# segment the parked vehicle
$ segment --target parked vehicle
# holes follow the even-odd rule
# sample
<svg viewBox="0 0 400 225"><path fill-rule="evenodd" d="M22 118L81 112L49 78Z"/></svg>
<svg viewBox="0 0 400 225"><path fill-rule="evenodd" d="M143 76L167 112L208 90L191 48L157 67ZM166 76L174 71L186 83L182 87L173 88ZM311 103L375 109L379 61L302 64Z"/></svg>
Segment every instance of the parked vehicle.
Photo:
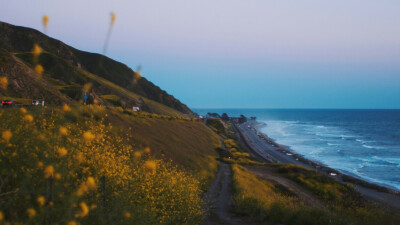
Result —
<svg viewBox="0 0 400 225"><path fill-rule="evenodd" d="M37 100L33 100L32 103L32 105L41 105L41 101Z"/></svg>
<svg viewBox="0 0 400 225"><path fill-rule="evenodd" d="M3 107L10 107L15 105L15 102L12 100L3 100L2 103Z"/></svg>

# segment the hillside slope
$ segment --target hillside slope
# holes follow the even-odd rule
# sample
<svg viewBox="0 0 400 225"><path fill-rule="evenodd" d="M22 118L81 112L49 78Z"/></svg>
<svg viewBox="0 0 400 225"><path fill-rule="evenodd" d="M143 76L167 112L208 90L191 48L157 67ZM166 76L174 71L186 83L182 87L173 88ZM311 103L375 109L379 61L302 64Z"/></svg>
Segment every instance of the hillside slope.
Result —
<svg viewBox="0 0 400 225"><path fill-rule="evenodd" d="M89 94L92 100L94 99L114 104L114 102L100 96L104 95L117 95L118 99L117 104L127 108L133 105L142 105L145 110L151 112L157 111L148 106L146 98L164 105L184 114L192 114L191 110L185 105L143 77L135 82L133 80L135 72L125 65L102 55L81 51L67 45L60 41L49 37L34 29L10 25L6 23L0 22L0 49L14 54L25 62L28 66L33 67L33 59L31 52L34 44L38 44L45 52L39 57L39 63L43 65L44 69L44 79L51 83L70 98L76 100L82 99L83 94L81 90L84 84L90 81L93 85L93 90ZM120 96L116 91L115 87L105 86L104 83L84 75L85 71L88 74L93 74L100 78L120 87L118 93L122 88L127 92L135 94L135 98L124 96Z"/></svg>

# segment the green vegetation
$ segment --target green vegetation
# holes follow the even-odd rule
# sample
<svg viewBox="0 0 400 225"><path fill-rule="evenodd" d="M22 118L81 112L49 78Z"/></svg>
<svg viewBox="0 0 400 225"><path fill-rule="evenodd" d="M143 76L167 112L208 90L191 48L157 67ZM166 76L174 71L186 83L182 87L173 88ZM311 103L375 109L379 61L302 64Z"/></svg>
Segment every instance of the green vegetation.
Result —
<svg viewBox="0 0 400 225"><path fill-rule="evenodd" d="M282 188L260 179L240 165L232 165L233 174L234 202L235 202L232 209L234 213L240 216L247 217L256 222L268 224L284 223L287 224L302 224L307 225L318 224L332 224L328 221L332 219L330 215L319 209L315 209L308 206L302 201L286 190L282 190Z"/></svg>
<svg viewBox="0 0 400 225"><path fill-rule="evenodd" d="M225 139L224 142L226 148L229 152L231 156L232 157L225 157L221 160L228 163L235 163L243 165L264 165L266 164L255 160L254 159L249 153L244 151L237 141L233 139Z"/></svg>
<svg viewBox="0 0 400 225"><path fill-rule="evenodd" d="M119 97L115 95L101 95L101 99L102 98L108 101L114 105L115 106L121 106L121 101L120 97Z"/></svg>
<svg viewBox="0 0 400 225"><path fill-rule="evenodd" d="M296 182L305 188L309 190L323 200L328 204L333 205L345 205L349 206L361 204L362 198L360 194L356 191L352 185L344 185L333 179L314 170L308 169L301 166L290 164L271 164L270 166L276 169L276 173L277 172Z"/></svg>
<svg viewBox="0 0 400 225"><path fill-rule="evenodd" d="M217 118L209 118L211 119L207 119L206 124L208 126L212 129L217 133L221 135L224 135L225 133L225 128L221 120Z"/></svg>
<svg viewBox="0 0 400 225"><path fill-rule="evenodd" d="M235 202L232 209L235 214L242 216L263 224L279 223L290 224L358 224L363 225L396 224L400 224L400 216L398 212L363 200L359 194L355 192L353 187L348 185L343 185L331 178L327 177L312 170L309 170L300 166L279 164L266 164L273 171L298 183L324 202L326 209L315 208L300 200L286 188L282 188L258 177L251 173L244 167L237 165L233 165L234 198Z"/></svg>
<svg viewBox="0 0 400 225"><path fill-rule="evenodd" d="M215 172L217 167L215 148L219 143L219 138L200 122L182 117L174 117L145 113L126 113L121 109L90 105L90 106L54 108L35 107L26 109L12 108L0 111L1 154L0 161L0 176L2 181L0 201L0 211L3 221L21 224L66 224L70 222L85 224L202 224L202 215L200 193L210 180ZM105 178L105 190L102 188Z"/></svg>

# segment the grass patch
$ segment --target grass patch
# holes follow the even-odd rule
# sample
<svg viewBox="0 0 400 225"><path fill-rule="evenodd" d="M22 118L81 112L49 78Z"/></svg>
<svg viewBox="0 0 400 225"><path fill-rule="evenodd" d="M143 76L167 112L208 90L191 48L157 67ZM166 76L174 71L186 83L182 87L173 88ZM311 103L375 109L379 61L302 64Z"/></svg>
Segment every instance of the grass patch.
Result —
<svg viewBox="0 0 400 225"><path fill-rule="evenodd" d="M224 139L224 144L227 150L227 158L226 156L221 158L222 161L232 164L233 163L244 165L265 165L265 163L255 160L254 159L248 152L243 151L243 149L239 144L237 140L231 139Z"/></svg>
<svg viewBox="0 0 400 225"><path fill-rule="evenodd" d="M225 135L225 128L221 120L217 118L209 118L211 119L207 119L206 124L208 126L217 133L221 135Z"/></svg>
<svg viewBox="0 0 400 225"><path fill-rule="evenodd" d="M101 95L101 99L102 98L106 100L115 106L121 106L121 98L119 96L113 95Z"/></svg>
<svg viewBox="0 0 400 225"><path fill-rule="evenodd" d="M232 210L234 213L240 216L249 218L257 222L269 224L283 223L288 224L302 224L306 225L319 224L330 224L331 215L319 209L315 209L308 206L289 191L259 178L240 165L232 165L233 175L234 203Z"/></svg>
<svg viewBox="0 0 400 225"><path fill-rule="evenodd" d="M235 194L235 203L233 210L236 214L254 219L260 222L266 223L303 224L350 224L369 225L392 224L400 224L400 216L399 212L393 209L385 208L379 205L365 201L355 189L350 185L344 185L331 178L312 170L300 166L289 164L266 164L277 173L294 181L312 193L317 197L323 201L327 209L320 209L309 206L298 200L295 195L291 195L290 190L282 186L272 184L255 176L244 168L238 165L233 165L233 175Z"/></svg>

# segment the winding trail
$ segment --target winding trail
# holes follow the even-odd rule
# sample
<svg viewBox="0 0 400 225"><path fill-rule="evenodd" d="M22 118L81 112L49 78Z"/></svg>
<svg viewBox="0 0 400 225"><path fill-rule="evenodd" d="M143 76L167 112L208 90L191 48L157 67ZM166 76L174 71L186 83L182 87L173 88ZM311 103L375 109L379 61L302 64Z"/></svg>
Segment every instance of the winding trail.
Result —
<svg viewBox="0 0 400 225"><path fill-rule="evenodd" d="M232 170L231 165L220 161L218 171L214 180L206 192L204 193L203 198L206 219L204 220L203 225L224 225L228 224L237 225L248 225L230 213L230 208L232 204L232 198L233 194L232 185ZM224 138L219 135L213 130L210 128L208 128L219 136L221 140L221 149L226 154L230 154L226 149L224 142ZM220 156L225 154L220 152L219 152ZM206 120L204 122L206 125Z"/></svg>
<svg viewBox="0 0 400 225"><path fill-rule="evenodd" d="M203 224L206 225L220 225L224 224L241 225L247 225L228 211L232 203L232 170L230 165L222 162L220 162L218 171L215 179L208 190L204 195L203 198L206 205L207 212L206 216L207 216Z"/></svg>

